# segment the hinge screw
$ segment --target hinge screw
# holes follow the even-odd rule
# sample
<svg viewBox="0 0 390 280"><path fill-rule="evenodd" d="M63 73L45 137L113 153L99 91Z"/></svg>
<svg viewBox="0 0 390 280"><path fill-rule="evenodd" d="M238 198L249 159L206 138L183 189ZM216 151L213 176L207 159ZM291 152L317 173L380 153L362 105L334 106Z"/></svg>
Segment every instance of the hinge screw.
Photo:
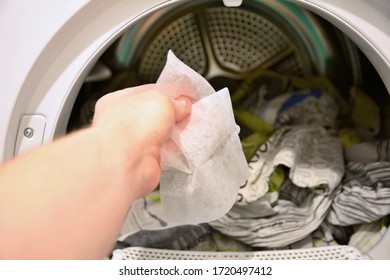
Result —
<svg viewBox="0 0 390 280"><path fill-rule="evenodd" d="M27 138L32 138L34 135L34 129L33 129L29 127L28 127L24 129L24 136Z"/></svg>

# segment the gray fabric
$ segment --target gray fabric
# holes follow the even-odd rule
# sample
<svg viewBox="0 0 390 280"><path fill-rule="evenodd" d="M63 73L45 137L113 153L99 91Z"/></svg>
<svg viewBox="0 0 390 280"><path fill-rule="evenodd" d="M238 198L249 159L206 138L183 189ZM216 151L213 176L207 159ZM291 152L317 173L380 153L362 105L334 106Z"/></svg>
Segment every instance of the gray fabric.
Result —
<svg viewBox="0 0 390 280"><path fill-rule="evenodd" d="M206 224L201 224L199 225L187 225L161 230L156 230L152 231L146 230L142 230L133 234L132 234L117 242L115 249L118 249L128 247L141 247L163 249L182 250L186 250L190 249L195 246L204 238L211 233L211 228Z"/></svg>
<svg viewBox="0 0 390 280"><path fill-rule="evenodd" d="M237 203L242 205L249 204L264 196L268 191L269 178L277 166L282 165L290 168L289 177L295 185L304 188L308 187L317 189L319 188L326 193L330 192L339 184L344 173L344 162L342 150L339 139L331 135L327 130L320 126L312 125L302 125L300 126L282 127L275 132L259 149L249 164L250 176L246 184L240 188L237 199Z"/></svg>
<svg viewBox="0 0 390 280"><path fill-rule="evenodd" d="M270 217L258 218L254 218L255 214L240 212L245 215L238 216L234 208L223 217L213 222L209 223L212 227L225 234L254 247L260 247L277 248L282 247L303 239L319 227L326 215L335 193L334 189L329 195L319 194L310 188L304 188L295 186L290 180L286 180L280 190L279 199L273 206L273 210L279 214ZM256 211L253 207L251 211Z"/></svg>
<svg viewBox="0 0 390 280"><path fill-rule="evenodd" d="M370 223L358 225L354 227L355 231L351 237L348 245L356 248L363 254L367 252L375 246L385 234L387 230L387 226L383 223L383 219L378 221Z"/></svg>
<svg viewBox="0 0 390 280"><path fill-rule="evenodd" d="M277 248L278 250L297 249L311 248L320 247L331 246L346 245L352 232L346 228L339 227L337 228L329 224L324 220L319 227L312 233L308 236L300 240L289 245L283 247Z"/></svg>
<svg viewBox="0 0 390 280"><path fill-rule="evenodd" d="M331 224L344 226L365 223L369 223L380 219L384 216L390 213L390 162L377 162L365 164L363 163L351 162L347 164L346 175L341 184L342 186L334 201L328 214L327 219Z"/></svg>
<svg viewBox="0 0 390 280"><path fill-rule="evenodd" d="M347 162L373 163L374 162L390 162L390 140L388 139L386 140L380 141L364 142L353 145L345 150L345 158Z"/></svg>

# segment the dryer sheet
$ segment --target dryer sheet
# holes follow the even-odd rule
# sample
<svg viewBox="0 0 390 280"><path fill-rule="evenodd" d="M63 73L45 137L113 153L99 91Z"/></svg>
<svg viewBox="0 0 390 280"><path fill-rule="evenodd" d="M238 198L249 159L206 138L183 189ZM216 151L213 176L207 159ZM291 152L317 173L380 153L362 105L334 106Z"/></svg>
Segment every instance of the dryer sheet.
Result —
<svg viewBox="0 0 390 280"><path fill-rule="evenodd" d="M169 50L166 64L162 71L156 84L156 88L173 99L183 95L189 97L193 102L191 115L186 119L176 124L169 140L162 146L161 155L162 174L160 184L161 203L152 214L160 220L159 225L163 224L169 227L185 224L195 224L213 221L225 215L234 205L240 187L244 185L249 176L249 169L242 148L238 134L240 130L235 121L229 91L226 87L217 93L205 78L179 60L173 53Z"/></svg>

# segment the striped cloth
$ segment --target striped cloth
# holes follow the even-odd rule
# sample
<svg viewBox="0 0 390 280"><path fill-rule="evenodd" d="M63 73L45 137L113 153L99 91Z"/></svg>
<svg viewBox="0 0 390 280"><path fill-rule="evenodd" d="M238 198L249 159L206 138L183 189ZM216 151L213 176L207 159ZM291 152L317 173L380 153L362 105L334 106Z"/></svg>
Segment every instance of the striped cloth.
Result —
<svg viewBox="0 0 390 280"><path fill-rule="evenodd" d="M248 165L250 170L250 175L245 185L241 187L238 193L236 204L247 205L257 200L266 194L269 189L269 179L277 166L283 165L290 169L289 176L292 181L296 186L304 188L309 187L325 193L329 193L338 186L344 174L344 159L340 141L324 128L317 125L297 125L295 126L286 126L279 129L264 143L260 147Z"/></svg>
<svg viewBox="0 0 390 280"><path fill-rule="evenodd" d="M312 188L304 188L295 186L288 178L280 189L279 196L276 203L271 204L273 212L269 217L261 217L263 213L261 208L254 208L250 209L248 205L244 206L234 207L223 217L215 221L209 223L213 228L246 244L256 247L279 248L290 244L300 240L308 236L319 227L325 218L337 189L332 190L330 194L321 194L317 192ZM245 207L248 211L242 211Z"/></svg>
<svg viewBox="0 0 390 280"><path fill-rule="evenodd" d="M349 162L346 167L346 174L341 184L340 192L336 196L329 213L327 219L331 224L345 226L364 223L369 223L380 219L384 216L390 213L390 162L377 162L365 164L366 163Z"/></svg>

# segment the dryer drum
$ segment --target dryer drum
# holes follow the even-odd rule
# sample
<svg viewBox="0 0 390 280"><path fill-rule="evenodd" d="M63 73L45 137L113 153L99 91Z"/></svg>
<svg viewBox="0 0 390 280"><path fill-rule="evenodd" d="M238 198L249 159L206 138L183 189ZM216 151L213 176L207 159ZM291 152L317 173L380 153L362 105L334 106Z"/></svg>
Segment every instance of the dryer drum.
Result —
<svg viewBox="0 0 390 280"><path fill-rule="evenodd" d="M70 129L74 129L73 121L89 121L96 98L110 91L129 86L155 82L165 63L167 51L171 49L185 63L205 77L217 89L227 86L232 93L243 80L259 69L268 69L281 74L303 76L324 75L342 89L361 84L361 63L358 50L344 34L319 17L290 3L282 1L244 1L240 7L225 7L220 0L210 1L184 1L161 10L144 19L120 38L101 58L114 74L111 80L96 84L86 83L80 95L71 119ZM77 118L79 107L86 102L86 112Z"/></svg>

